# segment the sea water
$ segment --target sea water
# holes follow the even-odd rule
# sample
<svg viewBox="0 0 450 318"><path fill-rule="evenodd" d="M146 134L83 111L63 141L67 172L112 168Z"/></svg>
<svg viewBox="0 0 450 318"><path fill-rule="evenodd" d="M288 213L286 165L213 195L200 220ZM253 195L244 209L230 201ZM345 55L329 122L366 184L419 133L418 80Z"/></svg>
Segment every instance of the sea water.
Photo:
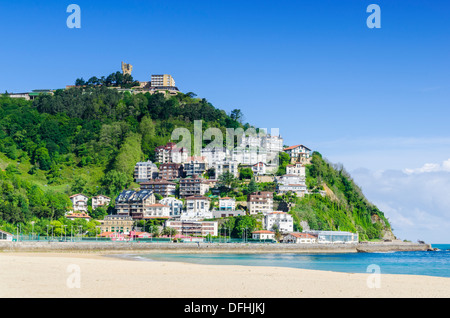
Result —
<svg viewBox="0 0 450 318"><path fill-rule="evenodd" d="M287 267L307 269L354 273L372 273L373 264L377 266L382 274L393 274L422 275L442 277L450 277L450 244L433 244L432 247L439 249L436 251L421 251L366 253L312 254L282 253L267 253L262 254L256 253L247 254L237 253L207 253L191 254L187 253L175 254L148 254L138 255L136 259L143 260L168 261L183 262L200 264L223 265L264 266Z"/></svg>

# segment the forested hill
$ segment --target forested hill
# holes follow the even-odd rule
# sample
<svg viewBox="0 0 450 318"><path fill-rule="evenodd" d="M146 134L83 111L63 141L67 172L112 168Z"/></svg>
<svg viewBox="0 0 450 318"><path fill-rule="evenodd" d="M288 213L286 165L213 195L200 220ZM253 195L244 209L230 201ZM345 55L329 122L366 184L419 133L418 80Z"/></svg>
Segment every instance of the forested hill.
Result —
<svg viewBox="0 0 450 318"><path fill-rule="evenodd" d="M53 95L42 94L32 101L10 97L6 94L0 96L0 224L28 223L32 218L47 219L59 219L71 204L69 196L75 193L83 193L89 196L104 194L114 198L120 191L133 185L133 170L136 162L154 158L154 148L170 141L173 128L185 127L193 132L194 120L202 120L202 128L215 127L222 129L225 136L225 128L247 128L251 125L242 123L242 112L236 108L229 114L215 107L205 99L197 98L194 93L179 94L167 97L163 94L151 94L147 93L133 94L104 86L94 87L79 87L55 91ZM307 170L307 183L310 189L326 187L332 192L332 196L310 195L298 201L292 212L298 225L302 221L307 221L312 229L336 229L358 231L364 239L380 238L391 229L382 212L368 202L345 171L332 166L316 152ZM229 195L246 195L247 185L242 182L242 190ZM258 185L258 190L273 189L273 185Z"/></svg>
<svg viewBox="0 0 450 318"><path fill-rule="evenodd" d="M0 164L3 171L0 173L3 187L0 194L0 218L12 222L24 221L32 215L57 218L63 214L65 204L71 206L67 196L78 192L90 195L105 194L113 197L133 183L133 171L135 163L142 160L153 159L155 146L162 145L170 141L172 132L175 127L185 127L193 131L194 120L203 120L202 128L219 127L225 132L225 127L249 127L240 123L240 110L233 110L229 116L225 111L217 109L205 99L197 98L194 93L180 94L166 98L163 94L132 94L105 87L89 87L54 91L54 95L44 94L31 101L0 95ZM31 192L36 193L36 197L48 198L55 206L48 211L49 202L37 202L29 197Z"/></svg>

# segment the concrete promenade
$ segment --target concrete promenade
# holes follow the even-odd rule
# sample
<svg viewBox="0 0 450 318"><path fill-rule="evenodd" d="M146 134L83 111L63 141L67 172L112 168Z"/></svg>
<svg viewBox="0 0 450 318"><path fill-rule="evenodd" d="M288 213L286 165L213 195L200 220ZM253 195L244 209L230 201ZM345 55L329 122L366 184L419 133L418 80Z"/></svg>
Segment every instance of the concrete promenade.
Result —
<svg viewBox="0 0 450 318"><path fill-rule="evenodd" d="M369 252L413 251L426 251L432 248L429 244L408 243L404 242L370 243L344 244L313 244L259 243L164 243L138 242L29 242L25 241L21 242L12 242L2 241L0 244L0 252L101 252L106 254L113 253L133 253L131 252L146 253L312 253L346 253Z"/></svg>

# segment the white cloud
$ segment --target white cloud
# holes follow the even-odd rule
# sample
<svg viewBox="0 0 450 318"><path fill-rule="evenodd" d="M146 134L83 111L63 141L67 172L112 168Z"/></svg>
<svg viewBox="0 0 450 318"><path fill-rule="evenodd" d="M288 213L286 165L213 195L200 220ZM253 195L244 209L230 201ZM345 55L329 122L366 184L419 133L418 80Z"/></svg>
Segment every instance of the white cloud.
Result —
<svg viewBox="0 0 450 318"><path fill-rule="evenodd" d="M432 243L450 242L450 171L448 167L450 159L440 164L426 165L420 168L416 169L412 173L399 170L372 171L367 169L360 169L350 172L357 184L361 187L368 200L377 205L380 210L384 212L394 230L394 234L403 239L415 240L420 239Z"/></svg>
<svg viewBox="0 0 450 318"><path fill-rule="evenodd" d="M408 174L419 173L440 172L440 171L445 172L450 172L450 159L444 161L440 164L434 163L427 163L422 166L422 167L414 169L407 169L409 168L404 169L404 172Z"/></svg>

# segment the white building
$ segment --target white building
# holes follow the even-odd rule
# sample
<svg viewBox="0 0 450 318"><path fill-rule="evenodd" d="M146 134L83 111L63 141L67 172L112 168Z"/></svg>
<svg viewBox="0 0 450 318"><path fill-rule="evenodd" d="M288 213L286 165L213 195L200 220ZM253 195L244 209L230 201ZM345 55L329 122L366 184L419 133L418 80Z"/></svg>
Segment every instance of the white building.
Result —
<svg viewBox="0 0 450 318"><path fill-rule="evenodd" d="M112 199L104 195L98 195L93 197L92 198L92 210L94 210L99 207L102 206L106 208L110 203L111 200Z"/></svg>
<svg viewBox="0 0 450 318"><path fill-rule="evenodd" d="M277 226L278 230L282 233L292 232L293 230L293 217L289 214L285 212L275 211L276 212L269 213L265 215L265 229L268 230L273 230L273 226Z"/></svg>
<svg viewBox="0 0 450 318"><path fill-rule="evenodd" d="M143 216L144 219L153 218L169 218L170 216L170 207L166 205L159 203L154 203L156 204L146 205L144 209Z"/></svg>
<svg viewBox="0 0 450 318"><path fill-rule="evenodd" d="M295 145L284 149L282 150L289 155L291 159L291 162L302 162L311 157L311 149L303 145Z"/></svg>
<svg viewBox="0 0 450 318"><path fill-rule="evenodd" d="M252 148L246 147L242 147L238 146L231 151L231 160L234 161L238 162L238 164L247 165L253 165L259 162L262 162L267 163L267 151L264 149Z"/></svg>
<svg viewBox="0 0 450 318"><path fill-rule="evenodd" d="M292 232L294 233L290 233L283 238L283 243L295 243L300 244L304 243L309 244L316 243L317 241L317 237L308 233Z"/></svg>
<svg viewBox="0 0 450 318"><path fill-rule="evenodd" d="M69 197L72 203L74 213L75 212L86 212L87 214L88 208L88 196L81 194L76 194Z"/></svg>
<svg viewBox="0 0 450 318"><path fill-rule="evenodd" d="M286 174L282 176L277 180L277 193L281 194L289 192L289 191L297 194L297 196L301 197L305 194L307 193L307 187L305 182L305 178L295 174Z"/></svg>
<svg viewBox="0 0 450 318"><path fill-rule="evenodd" d="M175 198L173 197L167 197L163 199L158 202L169 207L169 216L173 217L178 216L180 216L183 208L183 201Z"/></svg>
<svg viewBox="0 0 450 318"><path fill-rule="evenodd" d="M267 171L267 164L263 162L259 162L255 164L251 166L251 168L255 176L260 175L265 175Z"/></svg>
<svg viewBox="0 0 450 318"><path fill-rule="evenodd" d="M354 233L343 231L321 231L309 230L311 231L304 232L317 236L317 242L320 243L358 243L359 239L359 237L358 233Z"/></svg>
<svg viewBox="0 0 450 318"><path fill-rule="evenodd" d="M275 233L271 231L265 230L258 230L260 231L256 231L252 232L252 239L257 240L274 240L275 238Z"/></svg>
<svg viewBox="0 0 450 318"><path fill-rule="evenodd" d="M207 218L212 218L212 211L210 211L210 199L206 197L202 196L191 196L186 198L186 211L181 213L181 220L199 220Z"/></svg>
<svg viewBox="0 0 450 318"><path fill-rule="evenodd" d="M158 168L155 164L150 161L146 161L148 162L140 162L136 163L134 170L134 179L136 183L145 182L154 179L158 178Z"/></svg>
<svg viewBox="0 0 450 318"><path fill-rule="evenodd" d="M299 163L294 163L296 164L288 165L286 167L286 174L290 175L291 174L296 175L304 179L305 177L306 179L306 172L305 167L303 164Z"/></svg>
<svg viewBox="0 0 450 318"><path fill-rule="evenodd" d="M219 199L219 210L222 211L234 211L236 207L236 200L233 198L228 197L224 197Z"/></svg>
<svg viewBox="0 0 450 318"><path fill-rule="evenodd" d="M14 235L8 232L0 230L0 241L4 240L5 241L12 241L14 236Z"/></svg>
<svg viewBox="0 0 450 318"><path fill-rule="evenodd" d="M214 163L213 166L215 170L215 179L218 180L219 176L227 172L230 172L236 179L239 175L238 165L239 167L239 165L237 161L231 161L227 160L225 161L219 161Z"/></svg>
<svg viewBox="0 0 450 318"><path fill-rule="evenodd" d="M201 150L201 156L205 158L208 163L210 167L214 165L215 164L213 163L225 161L228 156L228 152L229 153L226 148L222 147L206 147Z"/></svg>

